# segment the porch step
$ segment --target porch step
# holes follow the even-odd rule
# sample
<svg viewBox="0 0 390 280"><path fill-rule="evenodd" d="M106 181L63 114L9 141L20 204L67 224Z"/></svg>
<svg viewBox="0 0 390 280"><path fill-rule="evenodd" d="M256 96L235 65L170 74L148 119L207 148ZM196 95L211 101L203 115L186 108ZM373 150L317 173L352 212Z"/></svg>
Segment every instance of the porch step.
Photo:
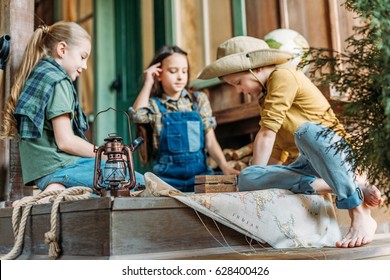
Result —
<svg viewBox="0 0 390 280"><path fill-rule="evenodd" d="M250 240L242 234L222 225L215 226L214 220L202 215L198 216L194 210L172 198L162 197L154 198L136 198L131 200L124 198L116 198L114 202L109 198L98 198L79 201L61 202L58 223L61 251L60 259L260 259L268 260L303 259L390 259L390 211L386 206L372 210L373 216L378 222L378 228L374 241L367 245L357 248L322 248L274 249L266 245L253 242L249 244ZM51 204L35 205L27 222L23 250L18 259L48 259L48 245L44 243L44 234L50 230L50 222ZM2 208L0 212L0 255L6 254L11 250L14 243L11 218L13 208ZM350 222L347 211L336 210L336 216L343 232L348 230Z"/></svg>
<svg viewBox="0 0 390 280"><path fill-rule="evenodd" d="M176 256L175 259L190 259L194 260L198 259L209 260L362 260L375 259L390 260L390 234L377 234L372 242L364 246L355 248L308 248L286 249L261 248L250 250L246 247L218 248L203 250L198 250L195 252L187 252L186 256L182 251L180 256ZM150 258L156 258L164 256L153 255L155 256L146 256ZM141 257L146 257L145 255Z"/></svg>

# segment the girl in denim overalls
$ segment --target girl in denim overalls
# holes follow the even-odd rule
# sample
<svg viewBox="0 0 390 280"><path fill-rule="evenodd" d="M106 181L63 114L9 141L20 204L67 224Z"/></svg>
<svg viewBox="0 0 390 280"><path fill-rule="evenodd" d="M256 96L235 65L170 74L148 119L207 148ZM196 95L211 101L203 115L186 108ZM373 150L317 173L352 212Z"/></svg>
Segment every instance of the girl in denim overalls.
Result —
<svg viewBox="0 0 390 280"><path fill-rule="evenodd" d="M207 96L201 92L190 93L187 89L189 78L189 69L187 53L176 46L165 46L156 54L149 67L144 72L144 84L130 111L133 120L137 123L150 123L153 130L153 145L155 157L155 164L152 171L167 183L184 192L192 192L194 188L194 179L196 175L211 174L212 171L207 164L206 150L216 162L224 174L238 174L239 172L228 165L215 135L214 130L216 125Z"/></svg>
<svg viewBox="0 0 390 280"><path fill-rule="evenodd" d="M292 58L292 54L275 49L270 49L264 40L246 36L237 36L226 41L218 47L217 60L206 67L199 75L199 79L209 79L218 77L236 88L238 92L247 93L258 99L262 109L261 114L260 129L255 138L253 154L253 165L243 170L238 179L238 188L242 191L258 190L272 188L278 188L287 189L295 193L312 194L332 192L336 194L336 206L341 209L348 209L351 219L351 225L349 231L341 241L336 243L336 247L357 247L369 243L372 239L377 226L376 222L371 216L369 206L375 207L381 203L380 191L375 187L358 186L355 179L355 175L346 159L347 152L337 150L337 144L344 140L344 129L333 112L329 103L316 86L300 71L290 66L282 65ZM269 165L278 163L279 155L278 151L286 151L292 156L293 162L287 165Z"/></svg>

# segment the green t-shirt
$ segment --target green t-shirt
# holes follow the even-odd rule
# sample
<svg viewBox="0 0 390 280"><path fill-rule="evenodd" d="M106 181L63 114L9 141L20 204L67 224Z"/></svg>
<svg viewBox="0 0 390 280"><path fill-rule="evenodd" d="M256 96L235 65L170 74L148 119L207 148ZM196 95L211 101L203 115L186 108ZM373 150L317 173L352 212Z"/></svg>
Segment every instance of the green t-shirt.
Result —
<svg viewBox="0 0 390 280"><path fill-rule="evenodd" d="M56 144L51 119L64 114L70 114L71 123L74 117L75 103L71 86L67 80L63 80L56 85L53 93L50 97L46 108L44 126L42 137L37 139L23 138L19 143L19 147L24 185L30 185L34 184L34 180L38 179L46 175L50 174L75 162L79 159L79 157L60 151Z"/></svg>

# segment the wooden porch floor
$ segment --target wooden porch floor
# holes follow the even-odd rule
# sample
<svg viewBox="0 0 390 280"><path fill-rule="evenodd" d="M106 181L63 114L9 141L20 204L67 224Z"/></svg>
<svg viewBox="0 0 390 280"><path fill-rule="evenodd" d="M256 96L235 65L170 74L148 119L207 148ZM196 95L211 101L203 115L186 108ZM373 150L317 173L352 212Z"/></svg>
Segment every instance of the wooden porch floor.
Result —
<svg viewBox="0 0 390 280"><path fill-rule="evenodd" d="M131 259L168 260L338 260L375 259L390 260L390 212L388 208L383 208L373 211L378 222L378 231L372 243L358 248L318 248L274 249L266 245L255 242L249 243L248 237L222 225L217 228L214 221L205 216L201 215L202 219L190 208L172 198L161 197L128 199L124 198L117 198L113 201L109 198L88 199L81 201L67 201L61 203L58 224L60 231L61 259L108 259L127 260ZM17 259L48 259L48 245L44 243L44 235L50 228L51 204L34 205L26 226L23 251ZM0 212L0 255L8 253L12 248L14 241L11 222L12 208L2 208ZM337 214L341 229L347 229L349 224L348 217Z"/></svg>
<svg viewBox="0 0 390 280"><path fill-rule="evenodd" d="M274 249L270 247L263 247L249 248L249 246L230 246L215 248L199 249L195 250L163 252L163 253L142 254L127 256L131 259L182 260L372 260L376 259L386 260L390 260L390 234L377 234L371 243L361 247L355 248L308 248L286 249ZM111 259L126 259L126 255L115 257L111 256Z"/></svg>

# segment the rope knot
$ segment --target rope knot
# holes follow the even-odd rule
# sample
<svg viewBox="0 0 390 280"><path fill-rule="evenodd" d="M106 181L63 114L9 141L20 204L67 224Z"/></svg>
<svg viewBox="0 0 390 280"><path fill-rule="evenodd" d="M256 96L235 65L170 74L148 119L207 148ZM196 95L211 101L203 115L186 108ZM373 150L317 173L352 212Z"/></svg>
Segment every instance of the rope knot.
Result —
<svg viewBox="0 0 390 280"><path fill-rule="evenodd" d="M48 231L50 232L46 232L45 235L45 243L48 244L53 243L51 242L56 242L56 235L52 232Z"/></svg>
<svg viewBox="0 0 390 280"><path fill-rule="evenodd" d="M56 240L56 235L52 232L50 231L45 233L45 243L48 244L49 244L49 257L52 259L56 259L58 256L60 252L60 249L58 244Z"/></svg>
<svg viewBox="0 0 390 280"><path fill-rule="evenodd" d="M45 243L49 245L49 256L51 259L55 259L59 256L60 250L57 240L56 232L57 218L60 202L63 200L80 200L89 198L91 193L93 193L93 189L86 187L73 187L63 190L44 191L37 195L30 198L19 201L14 207L12 215L12 224L15 241L14 246L10 252L4 256L0 256L0 260L16 259L19 256L23 248L24 236L27 218L33 205L41 203L46 203L48 200L53 203L50 218L50 231L45 233ZM22 217L20 217L20 211L24 206ZM44 202L43 199L47 199Z"/></svg>

